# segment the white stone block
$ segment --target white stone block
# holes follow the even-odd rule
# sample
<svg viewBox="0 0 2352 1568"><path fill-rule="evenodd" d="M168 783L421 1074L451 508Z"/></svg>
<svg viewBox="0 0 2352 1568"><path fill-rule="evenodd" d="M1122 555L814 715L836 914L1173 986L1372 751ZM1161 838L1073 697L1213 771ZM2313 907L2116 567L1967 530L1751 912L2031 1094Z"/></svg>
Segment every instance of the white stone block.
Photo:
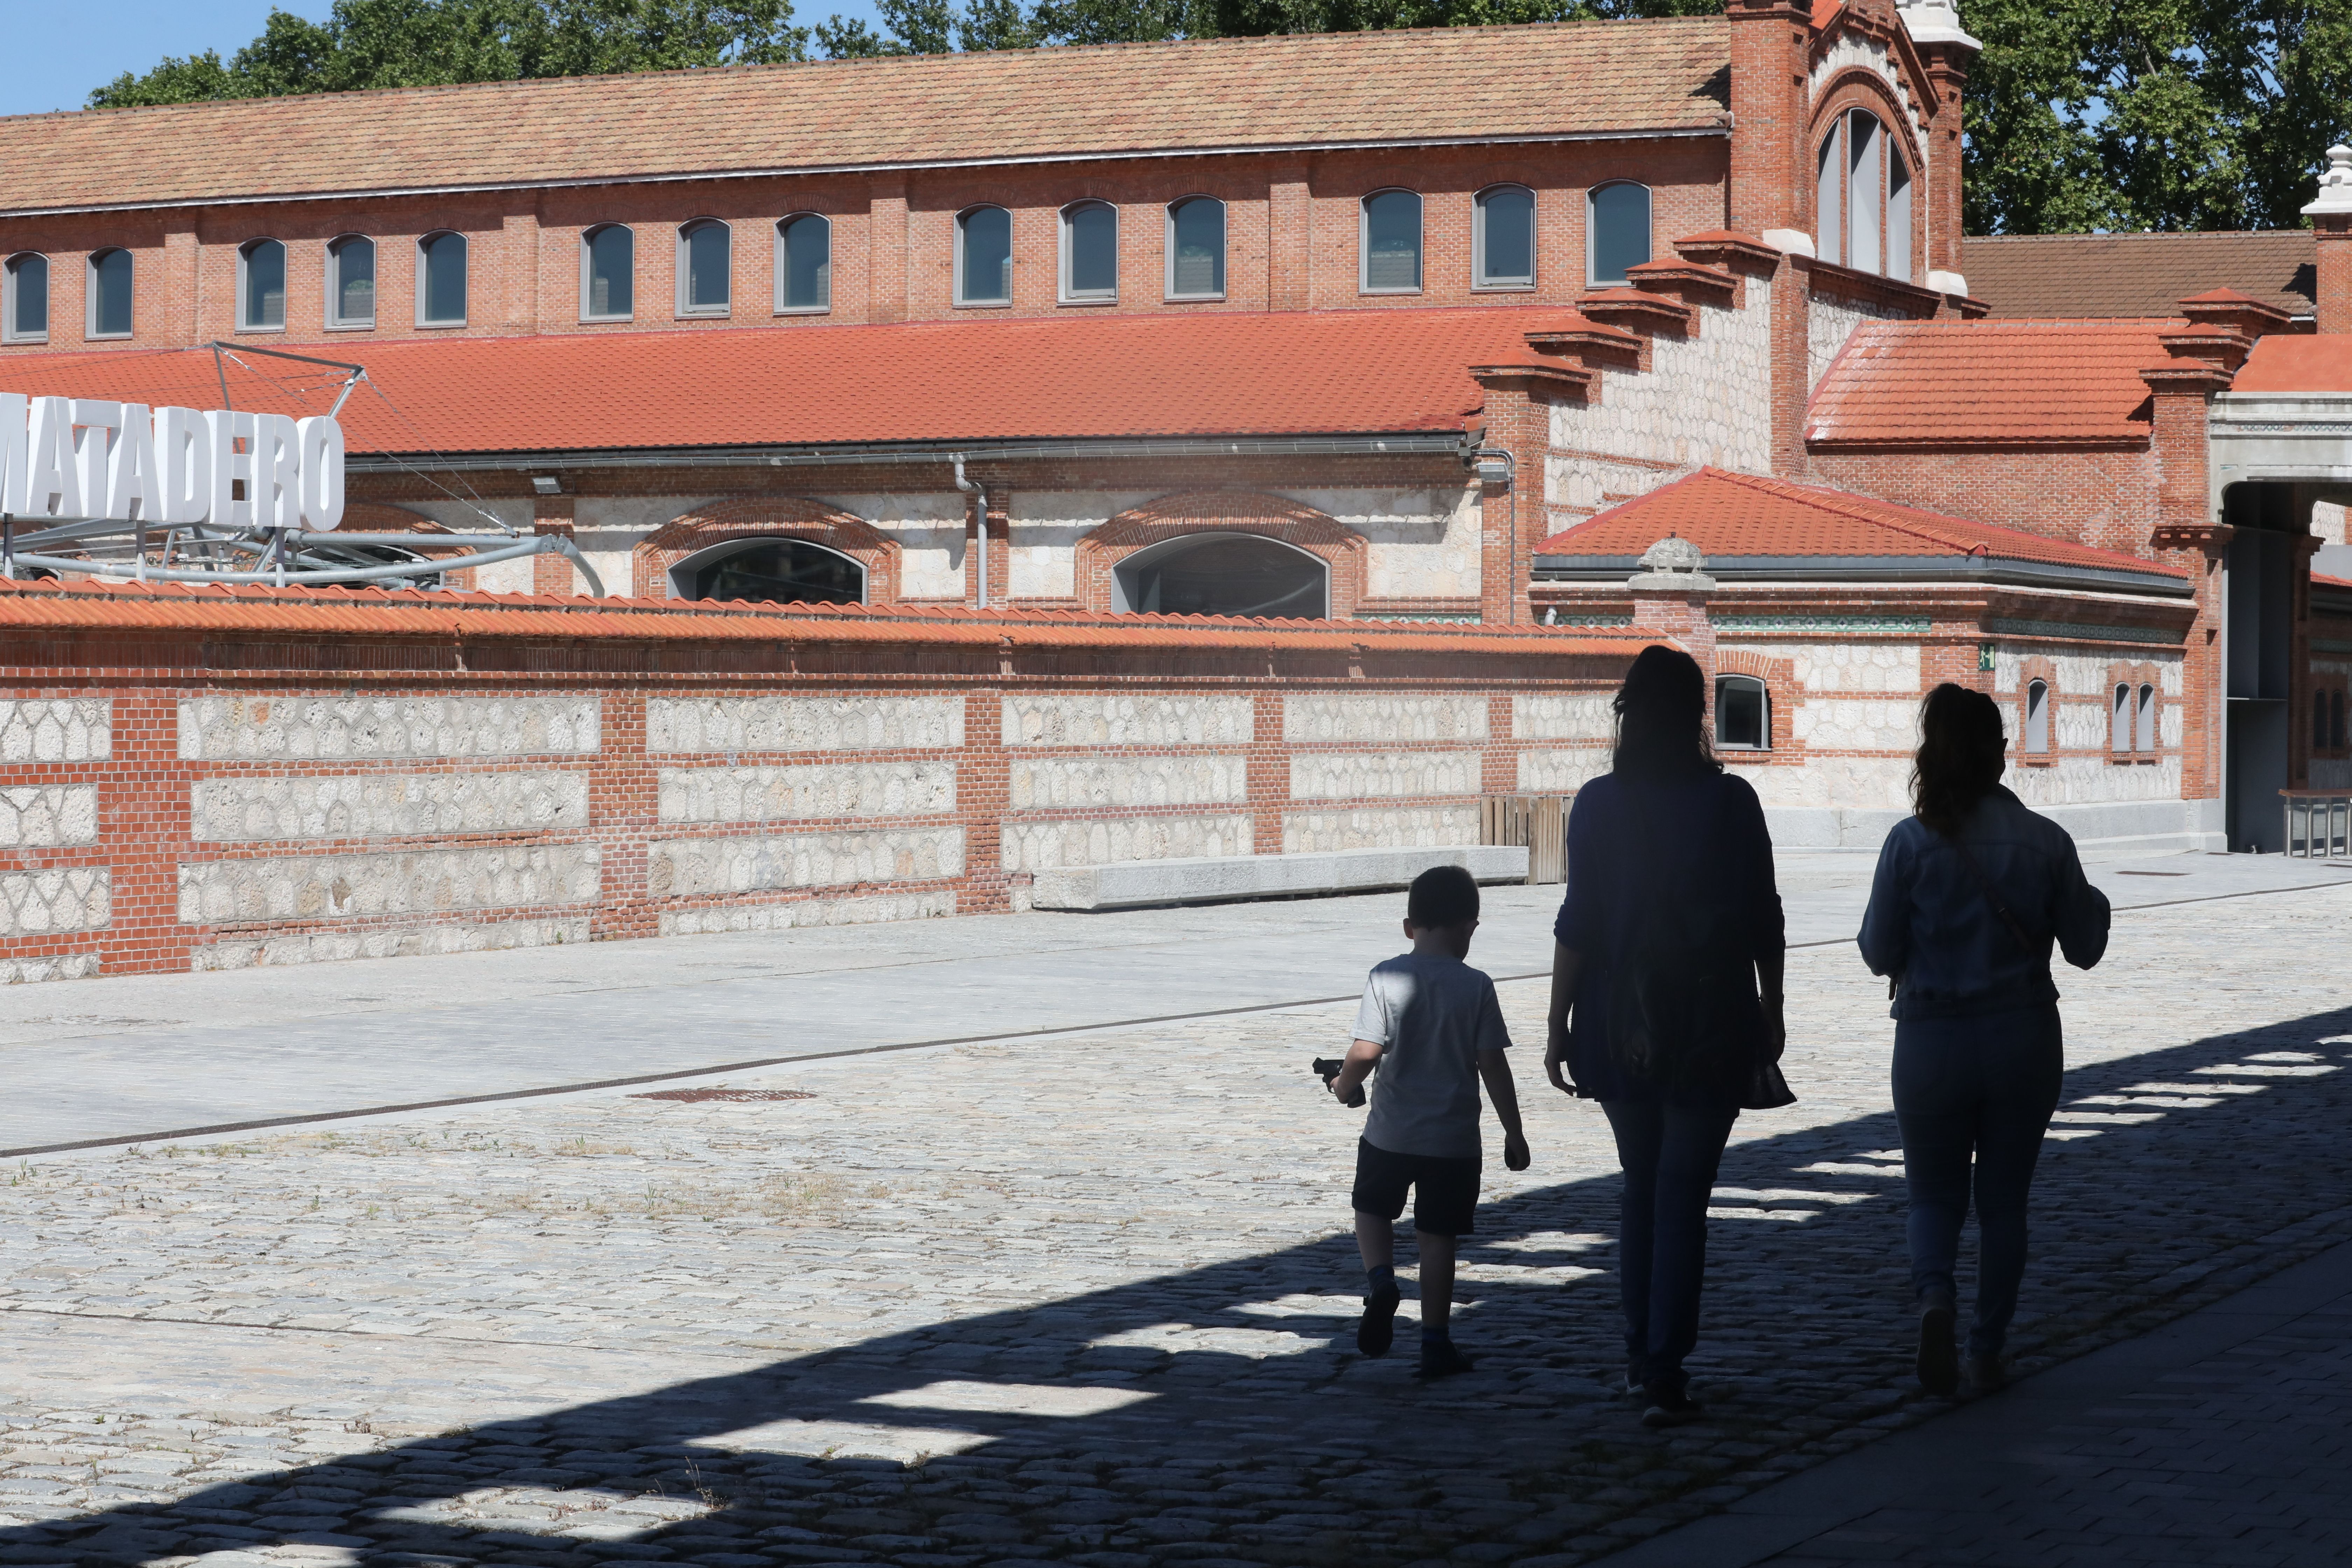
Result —
<svg viewBox="0 0 2352 1568"><path fill-rule="evenodd" d="M1291 757L1289 795L1292 800L1380 799L1475 795L1479 793L1483 757L1476 752L1318 752L1296 753Z"/></svg>
<svg viewBox="0 0 2352 1568"><path fill-rule="evenodd" d="M103 699L26 699L0 700L0 762L70 763L106 759L110 755L110 701Z"/></svg>
<svg viewBox="0 0 2352 1568"><path fill-rule="evenodd" d="M1424 696L1375 693L1323 694L1296 693L1284 698L1284 739L1291 742L1400 742L1484 741L1488 735L1487 703L1484 696Z"/></svg>
<svg viewBox="0 0 2352 1568"><path fill-rule="evenodd" d="M1002 863L1007 873L1136 860L1247 855L1255 849L1252 820L1244 814L1159 815L1074 820L1006 821L1000 829Z"/></svg>
<svg viewBox="0 0 2352 1568"><path fill-rule="evenodd" d="M252 921L305 921L593 903L600 889L600 849L594 844L578 843L293 857L183 863L178 869L178 919L182 924L212 925Z"/></svg>
<svg viewBox="0 0 2352 1568"><path fill-rule="evenodd" d="M646 748L653 752L705 752L942 749L961 746L965 739L961 697L869 695L832 697L769 695L648 700L646 706Z"/></svg>
<svg viewBox="0 0 2352 1568"><path fill-rule="evenodd" d="M588 776L581 772L533 771L423 774L370 774L308 776L223 776L201 781L191 787L191 836L197 843L578 831L589 826Z"/></svg>
<svg viewBox="0 0 2352 1568"><path fill-rule="evenodd" d="M377 958L496 951L588 942L591 939L591 921L583 916L498 921L443 921L354 931L290 932L225 940L197 946L191 953L191 968L200 972Z"/></svg>
<svg viewBox="0 0 2352 1568"><path fill-rule="evenodd" d="M182 701L178 706L178 752L183 759L247 762L506 757L541 754L593 754L601 748L600 701L595 697L340 697L324 695L273 697L218 696Z"/></svg>
<svg viewBox="0 0 2352 1568"><path fill-rule="evenodd" d="M814 818L904 816L946 814L956 809L956 765L948 760L898 763L791 764L779 766L663 769L657 773L657 814L661 823L740 823Z"/></svg>
<svg viewBox="0 0 2352 1568"><path fill-rule="evenodd" d="M1614 733L1613 699L1609 693L1588 694L1522 694L1513 696L1513 735L1517 740L1542 740L1612 741Z"/></svg>
<svg viewBox="0 0 2352 1568"><path fill-rule="evenodd" d="M104 929L110 924L110 868L102 867L64 868L0 876L0 936L26 937Z"/></svg>
<svg viewBox="0 0 2352 1568"><path fill-rule="evenodd" d="M1286 812L1283 819L1283 852L1286 854L1328 852L1369 848L1423 847L1475 843L1479 837L1479 811L1475 805Z"/></svg>
<svg viewBox="0 0 2352 1568"><path fill-rule="evenodd" d="M96 843L98 836L97 787L94 784L0 787L0 848L47 847Z"/></svg>
<svg viewBox="0 0 2352 1568"><path fill-rule="evenodd" d="M1014 756L1008 769L1009 806L1017 811L1231 804L1247 801L1247 763L1242 755L1177 754L1076 758Z"/></svg>
<svg viewBox="0 0 2352 1568"><path fill-rule="evenodd" d="M1522 794L1563 794L1576 791L1591 779L1611 771L1614 749L1604 744L1567 749L1521 752L1517 762L1517 790Z"/></svg>
<svg viewBox="0 0 2352 1568"><path fill-rule="evenodd" d="M657 840L648 847L647 892L655 898L719 895L880 882L946 879L962 875L965 862L964 834L959 827L816 831L788 836L756 836Z"/></svg>
<svg viewBox="0 0 2352 1568"><path fill-rule="evenodd" d="M766 903L739 902L665 910L657 916L657 933L663 936L784 930L814 926L881 922L952 916L955 912L955 894L949 889L929 889L898 894L807 899Z"/></svg>
<svg viewBox="0 0 2352 1568"><path fill-rule="evenodd" d="M1254 700L1247 694L1106 694L1082 695L1016 694L1003 700L1002 738L1005 746L1134 746L1248 744L1254 738Z"/></svg>

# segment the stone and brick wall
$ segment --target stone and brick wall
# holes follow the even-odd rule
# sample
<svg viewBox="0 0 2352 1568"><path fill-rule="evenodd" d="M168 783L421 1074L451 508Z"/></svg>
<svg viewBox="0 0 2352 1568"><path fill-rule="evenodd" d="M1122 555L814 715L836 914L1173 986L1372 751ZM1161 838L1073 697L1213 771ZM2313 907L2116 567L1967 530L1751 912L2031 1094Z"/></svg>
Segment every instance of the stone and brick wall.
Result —
<svg viewBox="0 0 2352 1568"><path fill-rule="evenodd" d="M1571 635L1361 625L1318 630L1258 623L847 611L785 615L767 606L39 584L0 588L0 979L241 966L1022 909L1035 872L1124 860L1475 843L1481 794L1570 784L1603 765L1610 691L1637 644Z"/></svg>

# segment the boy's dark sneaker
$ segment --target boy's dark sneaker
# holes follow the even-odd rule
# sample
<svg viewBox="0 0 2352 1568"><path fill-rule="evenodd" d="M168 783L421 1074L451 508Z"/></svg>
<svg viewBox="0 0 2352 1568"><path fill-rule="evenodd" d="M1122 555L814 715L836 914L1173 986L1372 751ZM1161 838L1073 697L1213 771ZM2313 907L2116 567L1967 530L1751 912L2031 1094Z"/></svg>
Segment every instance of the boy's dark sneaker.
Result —
<svg viewBox="0 0 2352 1568"><path fill-rule="evenodd" d="M1414 1375L1422 1380L1433 1380L1470 1372L1475 1364L1449 1340L1424 1340L1422 1344L1420 1362Z"/></svg>
<svg viewBox="0 0 2352 1568"><path fill-rule="evenodd" d="M2008 1371L2000 1357L1996 1355L1971 1355L1966 1359L1965 1369L1969 1383L1978 1394L1987 1394L1998 1392L2006 1387L2009 1380Z"/></svg>
<svg viewBox="0 0 2352 1568"><path fill-rule="evenodd" d="M1646 1395L1645 1361L1641 1358L1629 1358L1624 1378L1623 1392L1630 1398L1641 1398Z"/></svg>
<svg viewBox="0 0 2352 1568"><path fill-rule="evenodd" d="M1401 1300L1401 1289L1391 1281L1370 1289L1364 1299L1364 1309L1356 1336L1360 1353L1371 1357L1383 1356L1392 1346L1395 1317Z"/></svg>
<svg viewBox="0 0 2352 1568"><path fill-rule="evenodd" d="M1916 1373L1923 1389L1930 1395L1944 1397L1956 1393L1958 1381L1958 1359L1956 1340L1956 1312L1954 1307L1944 1300L1931 1299L1920 1312Z"/></svg>
<svg viewBox="0 0 2352 1568"><path fill-rule="evenodd" d="M1689 1396L1686 1390L1651 1385L1645 1391L1650 1403L1642 1418L1642 1424L1650 1430L1682 1426L1704 1419L1704 1406Z"/></svg>

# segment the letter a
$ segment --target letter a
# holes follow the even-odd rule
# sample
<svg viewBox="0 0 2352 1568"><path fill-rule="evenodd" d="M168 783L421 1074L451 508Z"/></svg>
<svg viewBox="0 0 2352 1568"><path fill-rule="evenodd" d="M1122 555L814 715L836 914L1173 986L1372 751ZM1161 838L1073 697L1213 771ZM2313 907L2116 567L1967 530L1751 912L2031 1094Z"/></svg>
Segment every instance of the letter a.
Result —
<svg viewBox="0 0 2352 1568"><path fill-rule="evenodd" d="M85 515L74 447L69 399L47 395L33 400L29 426L29 450L26 475L26 513L38 518L78 519Z"/></svg>

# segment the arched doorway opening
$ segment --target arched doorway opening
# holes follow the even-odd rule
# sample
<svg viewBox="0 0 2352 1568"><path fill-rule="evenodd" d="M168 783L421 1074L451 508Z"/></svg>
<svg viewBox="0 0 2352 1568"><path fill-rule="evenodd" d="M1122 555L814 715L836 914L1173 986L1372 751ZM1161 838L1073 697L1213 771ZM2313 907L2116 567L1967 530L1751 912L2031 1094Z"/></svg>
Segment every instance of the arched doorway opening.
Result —
<svg viewBox="0 0 2352 1568"><path fill-rule="evenodd" d="M866 567L849 555L802 539L784 537L751 537L727 541L682 558L668 568L674 594L680 599L786 603L860 604L866 595Z"/></svg>
<svg viewBox="0 0 2352 1568"><path fill-rule="evenodd" d="M1114 608L1120 612L1327 619L1329 613L1329 567L1320 557L1278 541L1249 533L1222 531L1187 535L1161 542L1128 556L1114 568Z"/></svg>

